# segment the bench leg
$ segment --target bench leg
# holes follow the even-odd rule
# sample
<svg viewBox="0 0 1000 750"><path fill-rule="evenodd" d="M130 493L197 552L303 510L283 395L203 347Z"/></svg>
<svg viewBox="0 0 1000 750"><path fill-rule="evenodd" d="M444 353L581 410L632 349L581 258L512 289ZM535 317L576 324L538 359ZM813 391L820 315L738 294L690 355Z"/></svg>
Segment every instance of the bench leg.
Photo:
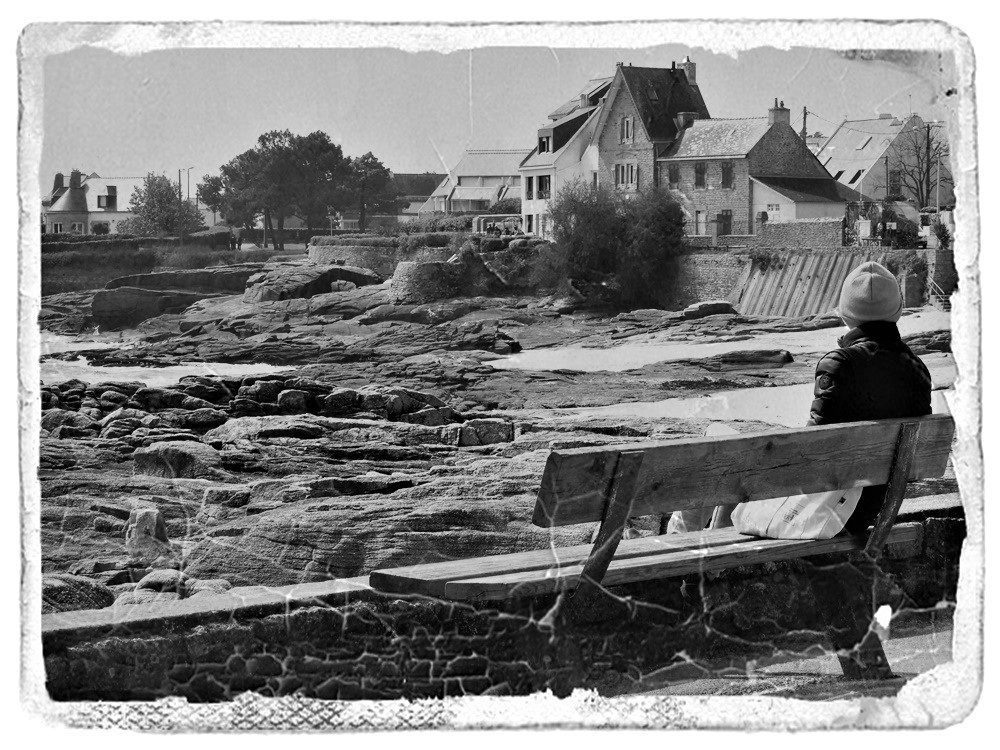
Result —
<svg viewBox="0 0 1000 750"><path fill-rule="evenodd" d="M608 498L604 518L600 527L590 556L584 566L578 588L570 595L564 611L567 617L577 616L589 608L600 595L602 590L601 583L621 539L630 514L636 487L636 483L643 458L643 452L626 452L619 456L614 477L608 492Z"/></svg>
<svg viewBox="0 0 1000 750"><path fill-rule="evenodd" d="M869 560L858 560L848 564L836 566L822 573L822 580L813 582L813 593L826 624L827 634L836 650L844 676L856 680L876 680L894 677L878 635L871 629L874 613L874 591L877 569Z"/></svg>

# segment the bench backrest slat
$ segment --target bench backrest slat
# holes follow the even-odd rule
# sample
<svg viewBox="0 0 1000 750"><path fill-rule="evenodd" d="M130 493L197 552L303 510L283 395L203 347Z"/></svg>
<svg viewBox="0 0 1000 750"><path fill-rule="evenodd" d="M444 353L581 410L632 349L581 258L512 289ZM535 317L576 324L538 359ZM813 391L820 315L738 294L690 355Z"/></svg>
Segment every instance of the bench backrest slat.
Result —
<svg viewBox="0 0 1000 750"><path fill-rule="evenodd" d="M887 482L901 422L917 422L920 426L915 453L908 476L908 480L941 476L945 471L954 432L954 423L950 415L931 415L923 418L885 420L656 443L639 443L552 451L548 457L532 521L537 527L560 526L602 520L609 486L621 451L640 451L644 454L631 515L639 515L765 499L803 493L882 484Z"/></svg>

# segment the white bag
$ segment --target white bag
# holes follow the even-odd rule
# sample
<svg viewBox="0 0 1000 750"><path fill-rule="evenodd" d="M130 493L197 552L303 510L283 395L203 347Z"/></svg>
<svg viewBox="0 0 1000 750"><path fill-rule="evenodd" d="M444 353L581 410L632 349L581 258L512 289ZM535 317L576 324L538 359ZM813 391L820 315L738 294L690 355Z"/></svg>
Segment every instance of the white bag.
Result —
<svg viewBox="0 0 1000 750"><path fill-rule="evenodd" d="M857 506L863 487L855 487L850 489L789 496L739 504L732 513L732 521L737 531L742 534L779 539L829 539L840 532Z"/></svg>

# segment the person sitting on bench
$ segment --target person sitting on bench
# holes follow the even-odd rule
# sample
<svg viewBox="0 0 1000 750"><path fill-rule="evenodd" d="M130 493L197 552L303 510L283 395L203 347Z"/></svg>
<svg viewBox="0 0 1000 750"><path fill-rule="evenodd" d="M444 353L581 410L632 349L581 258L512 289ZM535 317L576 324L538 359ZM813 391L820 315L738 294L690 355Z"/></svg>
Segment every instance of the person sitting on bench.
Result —
<svg viewBox="0 0 1000 750"><path fill-rule="evenodd" d="M927 368L902 340L897 325L903 309L902 295L895 277L883 266L874 261L864 263L848 275L842 287L837 311L848 330L838 341L839 347L820 358L815 373L814 394L807 425L824 425L857 421L926 416L931 413L931 379ZM703 530L716 515L712 527L732 526L731 516L739 506L722 506L674 512L667 526L668 533ZM850 534L863 534L879 513L885 494L885 486L864 487L843 528ZM765 503L745 505L745 512L759 514L768 512ZM781 536L780 529L768 536Z"/></svg>

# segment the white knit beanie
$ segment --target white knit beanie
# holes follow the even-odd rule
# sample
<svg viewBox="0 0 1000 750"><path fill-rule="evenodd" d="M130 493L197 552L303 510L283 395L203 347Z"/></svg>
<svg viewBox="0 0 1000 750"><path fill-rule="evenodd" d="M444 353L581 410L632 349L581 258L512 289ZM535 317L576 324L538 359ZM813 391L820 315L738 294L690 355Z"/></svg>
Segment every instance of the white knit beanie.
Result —
<svg viewBox="0 0 1000 750"><path fill-rule="evenodd" d="M874 321L897 322L902 314L903 302L898 282L891 272L877 262L870 261L863 264L849 274L843 285L839 302L838 314L852 327L859 323Z"/></svg>

